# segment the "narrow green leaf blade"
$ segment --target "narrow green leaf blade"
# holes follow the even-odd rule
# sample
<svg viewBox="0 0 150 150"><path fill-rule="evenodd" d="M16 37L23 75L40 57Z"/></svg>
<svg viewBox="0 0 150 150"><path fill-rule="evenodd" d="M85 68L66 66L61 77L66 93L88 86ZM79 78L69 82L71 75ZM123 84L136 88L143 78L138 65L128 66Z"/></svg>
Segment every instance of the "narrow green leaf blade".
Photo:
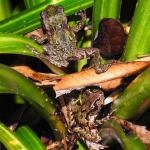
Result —
<svg viewBox="0 0 150 150"><path fill-rule="evenodd" d="M36 55L35 50L38 53L44 53L43 46L42 46L38 44L33 40L29 38L19 35L7 33L0 33L0 54L18 54L25 55L29 56L38 57L38 55ZM61 69L56 66L55 66L48 61L48 60L40 58L40 60L46 64L54 73L59 74L64 74L64 73Z"/></svg>
<svg viewBox="0 0 150 150"><path fill-rule="evenodd" d="M77 144L79 148L79 150L87 150L87 146L83 143L79 141L77 141Z"/></svg>
<svg viewBox="0 0 150 150"><path fill-rule="evenodd" d="M13 54L20 54L25 55L32 56L36 57L35 53L31 50L33 49L38 52L41 53L43 53L44 52L42 46L41 46L38 44L33 40L26 37L21 36L13 34L0 33L0 54L4 54L8 53Z"/></svg>
<svg viewBox="0 0 150 150"><path fill-rule="evenodd" d="M19 127L16 132L20 139L21 139L22 143L24 143L29 146L30 149L33 150L46 150L46 148L41 142L37 135L27 126L21 126L23 127Z"/></svg>
<svg viewBox="0 0 150 150"><path fill-rule="evenodd" d="M0 21L10 16L11 15L10 2L9 0L0 0Z"/></svg>
<svg viewBox="0 0 150 150"><path fill-rule="evenodd" d="M23 143L22 142L17 135L10 130L9 129L9 128L4 125L4 124L0 122L0 142L4 144L5 147L9 150L30 150L27 145L26 145Z"/></svg>
<svg viewBox="0 0 150 150"><path fill-rule="evenodd" d="M136 57L138 56L146 54L149 54L150 52L150 31L149 27L150 21L150 12L149 14L150 6L150 0L138 0L137 7L136 7L132 22L132 23L128 38L124 53L122 57L122 60L126 61L130 61L138 58Z"/></svg>
<svg viewBox="0 0 150 150"><path fill-rule="evenodd" d="M7 93L18 94L18 95L23 97L26 101L27 102L41 114L41 116L47 120L47 121L51 126L55 134L60 136L60 139L65 134L65 130L64 126L55 115L55 109L54 105L51 100L44 91L37 87L33 82L26 78L22 75L16 71L4 65L0 64L0 93Z"/></svg>
<svg viewBox="0 0 150 150"><path fill-rule="evenodd" d="M93 0L74 0L76 1L68 0L63 0L53 1L47 0L47 1L40 4L36 6L21 12L20 13L5 20L1 22L0 23L0 32L11 33L11 32L19 34L24 34L28 32L32 31L37 28L41 26L40 13L44 10L47 5L58 5L63 6L66 14L69 15L70 15L82 9L88 8L92 6L93 4Z"/></svg>
<svg viewBox="0 0 150 150"><path fill-rule="evenodd" d="M150 96L150 86L149 82L150 76L150 68L148 68L142 73L134 80L133 80L120 96L115 101L113 105L114 112L114 116L115 115L121 118L125 119L129 119L135 116L138 112L138 110L142 107L142 103L143 104L147 101ZM142 109L147 109L144 107L143 107ZM142 110L143 113L144 110Z"/></svg>

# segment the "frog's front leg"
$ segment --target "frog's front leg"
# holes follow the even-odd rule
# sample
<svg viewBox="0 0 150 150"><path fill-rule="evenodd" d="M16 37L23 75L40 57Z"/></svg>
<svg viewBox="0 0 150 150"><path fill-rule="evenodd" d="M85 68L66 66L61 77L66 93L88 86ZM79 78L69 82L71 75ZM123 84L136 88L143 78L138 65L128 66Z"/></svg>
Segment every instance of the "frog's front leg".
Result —
<svg viewBox="0 0 150 150"><path fill-rule="evenodd" d="M38 36L33 34L32 36L31 34L31 38L35 40L36 42L40 44L44 44L47 40L47 35L45 35L41 37Z"/></svg>
<svg viewBox="0 0 150 150"><path fill-rule="evenodd" d="M26 34L27 37L31 38L36 41L36 42L40 44L44 44L47 40L47 35L43 33L45 32L41 31L43 30L39 28L40 29L37 29L31 32Z"/></svg>
<svg viewBox="0 0 150 150"><path fill-rule="evenodd" d="M86 58L90 58L91 56L94 57L95 53L99 50L96 48L77 48L79 49L75 49L74 53L72 55L69 59L70 60L77 60Z"/></svg>
<svg viewBox="0 0 150 150"><path fill-rule="evenodd" d="M81 18L81 20L77 22L76 26L71 27L71 29L73 32L77 32L82 29L85 23L86 19L86 11L84 10L85 11L82 10L78 13L76 14L79 15Z"/></svg>

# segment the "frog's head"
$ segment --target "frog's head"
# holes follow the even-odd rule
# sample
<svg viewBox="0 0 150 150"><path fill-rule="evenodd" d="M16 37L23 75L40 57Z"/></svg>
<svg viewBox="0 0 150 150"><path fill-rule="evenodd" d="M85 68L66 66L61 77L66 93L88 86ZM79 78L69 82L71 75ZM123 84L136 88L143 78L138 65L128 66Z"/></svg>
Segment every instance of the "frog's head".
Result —
<svg viewBox="0 0 150 150"><path fill-rule="evenodd" d="M46 7L44 11L42 11L41 16L45 26L49 26L50 29L51 27L54 28L58 26L60 26L67 23L67 19L65 14L64 13L64 8L60 6L58 6L50 5Z"/></svg>
<svg viewBox="0 0 150 150"><path fill-rule="evenodd" d="M64 14L64 10L63 7L59 6L50 5L46 7L44 11L46 12L48 17L50 17L61 14Z"/></svg>

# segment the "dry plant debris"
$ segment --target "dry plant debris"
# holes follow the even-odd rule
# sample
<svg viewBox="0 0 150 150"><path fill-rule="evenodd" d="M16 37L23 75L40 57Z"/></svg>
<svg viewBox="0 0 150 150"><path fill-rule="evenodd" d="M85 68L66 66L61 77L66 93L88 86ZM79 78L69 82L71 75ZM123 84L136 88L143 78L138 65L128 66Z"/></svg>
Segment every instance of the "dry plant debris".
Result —
<svg viewBox="0 0 150 150"><path fill-rule="evenodd" d="M35 81L36 81L40 82L38 84L42 83L47 81L51 86L52 81L57 81L55 80L60 79L60 76L55 74L49 73L45 73L37 72L33 70L28 66L13 66L15 67L11 67L22 74L28 78L30 78Z"/></svg>
<svg viewBox="0 0 150 150"><path fill-rule="evenodd" d="M57 96L59 96L69 92L75 89L80 89L89 86L98 86L103 89L103 85L108 85L109 87L112 80L113 82L117 79L120 83L121 82L121 78L124 78L137 73L138 72L150 66L150 57L145 57L145 61L144 58L140 59L137 61L130 62L126 63L120 63L114 64L105 72L97 75L94 69L90 69L75 73L67 75L62 77L60 81L53 87L55 91ZM108 87L104 86L104 89L108 89ZM108 83L108 84L105 83L109 82Z"/></svg>
<svg viewBox="0 0 150 150"><path fill-rule="evenodd" d="M131 75L135 74L144 69L150 66L150 56L136 60L138 61L134 61L126 63L120 63L114 64L105 72L97 75L94 69L89 69L79 72L66 75L62 76L56 75L57 74L45 73L37 72L31 69L30 67L26 66L17 66L11 67L21 73L25 76L35 81L37 85L42 86L50 86L54 85L54 89L57 97L64 94L68 93L75 89L80 89L89 86L98 86L104 90L108 90L113 89L117 87L122 84L122 79Z"/></svg>

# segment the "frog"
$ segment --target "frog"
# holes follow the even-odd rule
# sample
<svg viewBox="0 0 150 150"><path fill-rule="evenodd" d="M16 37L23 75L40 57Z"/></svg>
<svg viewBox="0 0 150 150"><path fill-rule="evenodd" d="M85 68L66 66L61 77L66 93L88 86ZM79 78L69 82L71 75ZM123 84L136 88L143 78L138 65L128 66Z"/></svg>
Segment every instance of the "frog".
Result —
<svg viewBox="0 0 150 150"><path fill-rule="evenodd" d="M101 124L109 120L110 118L111 113L109 113L104 117L100 119L98 117L100 112L104 105L104 101L105 97L103 91L99 89L86 89L81 92L82 97L80 99L72 98L71 99L67 105L67 114L68 118L67 125L68 123L69 132L73 134L74 135L76 134L78 137L86 143L89 149L94 150L95 150L94 146L95 147L98 149L103 149L107 147L106 145L103 145L100 143L102 139L101 138L99 134L99 130L98 129Z"/></svg>
<svg viewBox="0 0 150 150"><path fill-rule="evenodd" d="M41 39L36 42L43 43L44 54L40 54L36 52L36 55L40 58L48 60L50 63L58 67L66 67L68 66L70 61L74 61L86 58L88 59L92 58L91 62L93 62L90 68L94 67L96 71L96 73L100 73L105 72L110 65L106 65L102 67L101 62L100 49L91 47L87 48L78 48L77 45L77 40L76 33L83 28L86 20L86 15L85 11L81 11L77 14L81 17L81 20L77 22L75 26L70 26L68 23L67 17L62 6L48 5L41 13L41 18L43 26L43 28L45 32L45 36Z"/></svg>

